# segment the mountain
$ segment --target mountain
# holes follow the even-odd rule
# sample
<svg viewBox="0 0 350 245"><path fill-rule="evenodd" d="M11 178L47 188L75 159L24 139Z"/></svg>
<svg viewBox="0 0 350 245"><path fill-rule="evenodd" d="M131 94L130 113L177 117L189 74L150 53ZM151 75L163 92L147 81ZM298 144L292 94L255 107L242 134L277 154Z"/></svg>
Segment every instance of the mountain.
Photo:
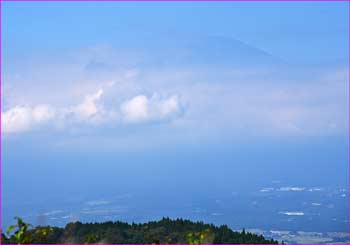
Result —
<svg viewBox="0 0 350 245"><path fill-rule="evenodd" d="M258 48L254 47L234 38L223 36L210 36L188 37L185 36L181 38L177 37L161 39L155 49L153 49L151 53L145 52L147 57L151 57L151 60L147 60L147 63L157 65L158 68L168 67L209 66L213 66L222 68L247 67L256 67L279 66L285 63L282 60ZM159 52L154 52L156 49Z"/></svg>

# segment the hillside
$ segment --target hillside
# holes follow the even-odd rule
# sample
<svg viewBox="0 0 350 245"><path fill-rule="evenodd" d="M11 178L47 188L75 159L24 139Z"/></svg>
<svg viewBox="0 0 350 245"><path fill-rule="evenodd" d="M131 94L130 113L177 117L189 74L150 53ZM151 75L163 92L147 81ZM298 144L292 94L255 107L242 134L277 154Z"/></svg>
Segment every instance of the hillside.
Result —
<svg viewBox="0 0 350 245"><path fill-rule="evenodd" d="M245 231L239 232L231 230L228 226L224 225L218 227L211 224L205 224L202 222L193 222L189 220L178 219L174 220L167 218L163 218L162 220L140 224L120 222L88 223L84 224L80 222L68 223L64 228L54 227L36 227L23 232L28 239L20 243L39 243L43 244L54 243L76 243L80 244L87 243L100 243L135 244L164 244L177 243L183 244L188 243L192 244L205 243L211 243L218 244L222 243L231 244L247 243L254 244L277 244L277 241L265 239L262 235L259 236ZM16 232L9 237L2 235L2 243L8 244L11 243L19 243L16 239Z"/></svg>

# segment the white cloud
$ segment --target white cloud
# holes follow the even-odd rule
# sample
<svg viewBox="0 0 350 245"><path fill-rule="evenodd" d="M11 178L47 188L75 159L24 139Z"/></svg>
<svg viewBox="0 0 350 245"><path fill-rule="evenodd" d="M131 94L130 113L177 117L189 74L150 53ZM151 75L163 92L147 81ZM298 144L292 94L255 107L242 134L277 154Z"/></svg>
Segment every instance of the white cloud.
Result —
<svg viewBox="0 0 350 245"><path fill-rule="evenodd" d="M164 117L169 116L173 114L178 114L181 110L179 101L177 96L171 96L171 97L163 101L159 101L158 108L161 116Z"/></svg>
<svg viewBox="0 0 350 245"><path fill-rule="evenodd" d="M69 127L73 125L81 125L90 123L97 124L111 122L116 125L121 122L132 123L140 123L144 122L168 120L178 116L182 110L178 97L175 95L165 98L155 93L151 98L141 95L135 96L121 104L113 103L109 109L104 108L104 89L99 89L94 93L86 95L81 103L74 106L53 107L49 105L25 106L15 106L6 111L1 113L1 122L3 126L3 133L12 133L29 131L50 122L61 129ZM122 117L117 117L120 113Z"/></svg>
<svg viewBox="0 0 350 245"><path fill-rule="evenodd" d="M304 212L297 211L295 212L281 212L279 213L284 214L290 216L304 216Z"/></svg>
<svg viewBox="0 0 350 245"><path fill-rule="evenodd" d="M143 121L148 119L149 117L149 101L147 97L143 95L138 95L130 100L125 102L121 105L121 111L127 121Z"/></svg>
<svg viewBox="0 0 350 245"><path fill-rule="evenodd" d="M270 192L274 190L274 188L264 188L260 189L260 192Z"/></svg>
<svg viewBox="0 0 350 245"><path fill-rule="evenodd" d="M97 104L100 100L103 94L103 90L99 89L96 93L89 95L87 95L82 103L72 108L71 108L70 112L74 113L75 114L79 117L84 119L87 118L91 117L101 112L102 108L102 107Z"/></svg>
<svg viewBox="0 0 350 245"><path fill-rule="evenodd" d="M162 121L171 121L183 112L179 97L172 94L181 94L181 102L189 105L186 116L171 122L170 135L176 138L180 135L189 135L193 138L202 137L206 138L227 136L231 137L243 134L266 137L280 135L288 137L292 135L302 136L336 134L346 133L348 129L347 110L347 69L316 69L312 77L302 70L285 68L275 71L273 67L263 70L247 67L205 69L195 66L174 67L170 66L160 70L153 67L145 54L145 65L139 66L139 60L144 59L136 53L134 57L126 50L117 50L107 47L88 51L84 50L78 53L70 54L75 59L67 59L64 55L59 62L52 63L48 60L40 60L36 62L16 63L16 71L19 75L5 76L4 91L4 107L13 109L22 104L36 105L41 103L50 104L56 108L56 120L64 126L91 124L110 122L117 127L119 123L144 123ZM97 63L106 64L109 69L86 69L86 64ZM169 97L162 97L158 95L148 96L153 90ZM17 128L32 128L32 126L17 126ZM127 61L131 56L133 61Z"/></svg>
<svg viewBox="0 0 350 245"><path fill-rule="evenodd" d="M33 107L27 106L16 106L6 111L1 113L1 118L2 128L4 133L12 133L28 131L37 126L42 125L53 119L54 119L56 112L51 106L47 105L38 105Z"/></svg>
<svg viewBox="0 0 350 245"><path fill-rule="evenodd" d="M154 94L150 99L144 95L140 95L136 96L129 100L123 103L120 108L123 118L126 122L130 122L137 123L135 122L156 121L170 119L180 114L182 110L178 97L179 96L174 95L169 97L163 100L158 94Z"/></svg>
<svg viewBox="0 0 350 245"><path fill-rule="evenodd" d="M103 94L103 90L101 89L95 93L90 95L85 96L84 101L76 106L70 107L55 108L52 106L46 104L33 106L15 106L11 108L6 111L1 113L1 121L3 128L3 133L15 133L29 131L35 128L43 125L51 121L58 125L64 123L71 118L72 114L75 120L83 120L87 121L99 114L103 113L103 107L98 104Z"/></svg>
<svg viewBox="0 0 350 245"><path fill-rule="evenodd" d="M307 188L303 187L282 187L277 190L281 191L303 191Z"/></svg>

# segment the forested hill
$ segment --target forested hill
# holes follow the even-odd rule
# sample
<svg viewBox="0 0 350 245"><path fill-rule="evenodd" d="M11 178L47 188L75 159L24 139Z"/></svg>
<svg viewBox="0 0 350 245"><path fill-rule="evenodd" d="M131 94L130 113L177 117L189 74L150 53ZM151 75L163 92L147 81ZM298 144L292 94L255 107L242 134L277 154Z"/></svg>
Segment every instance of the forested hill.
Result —
<svg viewBox="0 0 350 245"><path fill-rule="evenodd" d="M187 243L192 244L207 243L221 244L219 243L236 244L240 243L261 244L277 244L277 241L272 240L268 240L261 236L244 231L238 232L231 230L228 226L224 225L218 227L211 224L205 224L202 222L194 222L187 220L180 219L172 220L168 218L161 219L163 220L141 224L118 222L90 223L84 224L80 222L68 223L65 228L51 227L36 227L25 231L21 238L27 238L21 242L17 238L15 229L9 237L2 236L2 243L39 243L43 244L52 243L73 243L77 244L90 243L100 243L137 244L162 244L179 243L183 244Z"/></svg>

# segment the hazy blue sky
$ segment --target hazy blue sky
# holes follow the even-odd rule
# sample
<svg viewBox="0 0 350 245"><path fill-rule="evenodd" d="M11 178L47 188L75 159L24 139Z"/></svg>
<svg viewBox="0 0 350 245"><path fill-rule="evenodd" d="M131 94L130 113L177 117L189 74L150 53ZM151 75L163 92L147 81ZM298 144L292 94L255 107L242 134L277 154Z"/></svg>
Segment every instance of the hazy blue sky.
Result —
<svg viewBox="0 0 350 245"><path fill-rule="evenodd" d="M179 33L185 33L193 35L221 35L239 39L251 45L262 49L290 62L314 63L346 61L347 55L346 51L348 32L347 2L327 3L297 3L293 2L281 3L272 3L268 2L260 3L178 3L174 2L162 3L60 3L49 3L3 3L3 16L4 26L3 31L5 56L16 57L35 53L58 52L104 43L115 43L121 38L131 42L140 42L133 38L141 34L172 35ZM129 41L124 35L129 35Z"/></svg>
<svg viewBox="0 0 350 245"><path fill-rule="evenodd" d="M2 7L3 80L2 136L3 140L4 194L19 193L30 195L39 189L42 183L59 193L68 186L77 191L89 191L77 179L98 179L103 187L95 186L96 190L106 190L110 184L106 179L116 178L127 186L162 186L162 182L175 177L189 188L197 188L199 182L190 182L195 179L212 178L219 190L252 183L252 176L257 185L277 179L296 184L321 185L346 184L348 121L348 3L270 3L236 3L232 2L206 3L75 3L3 2ZM239 176L229 183L224 180L233 176ZM23 183L28 183L28 190L21 189Z"/></svg>

